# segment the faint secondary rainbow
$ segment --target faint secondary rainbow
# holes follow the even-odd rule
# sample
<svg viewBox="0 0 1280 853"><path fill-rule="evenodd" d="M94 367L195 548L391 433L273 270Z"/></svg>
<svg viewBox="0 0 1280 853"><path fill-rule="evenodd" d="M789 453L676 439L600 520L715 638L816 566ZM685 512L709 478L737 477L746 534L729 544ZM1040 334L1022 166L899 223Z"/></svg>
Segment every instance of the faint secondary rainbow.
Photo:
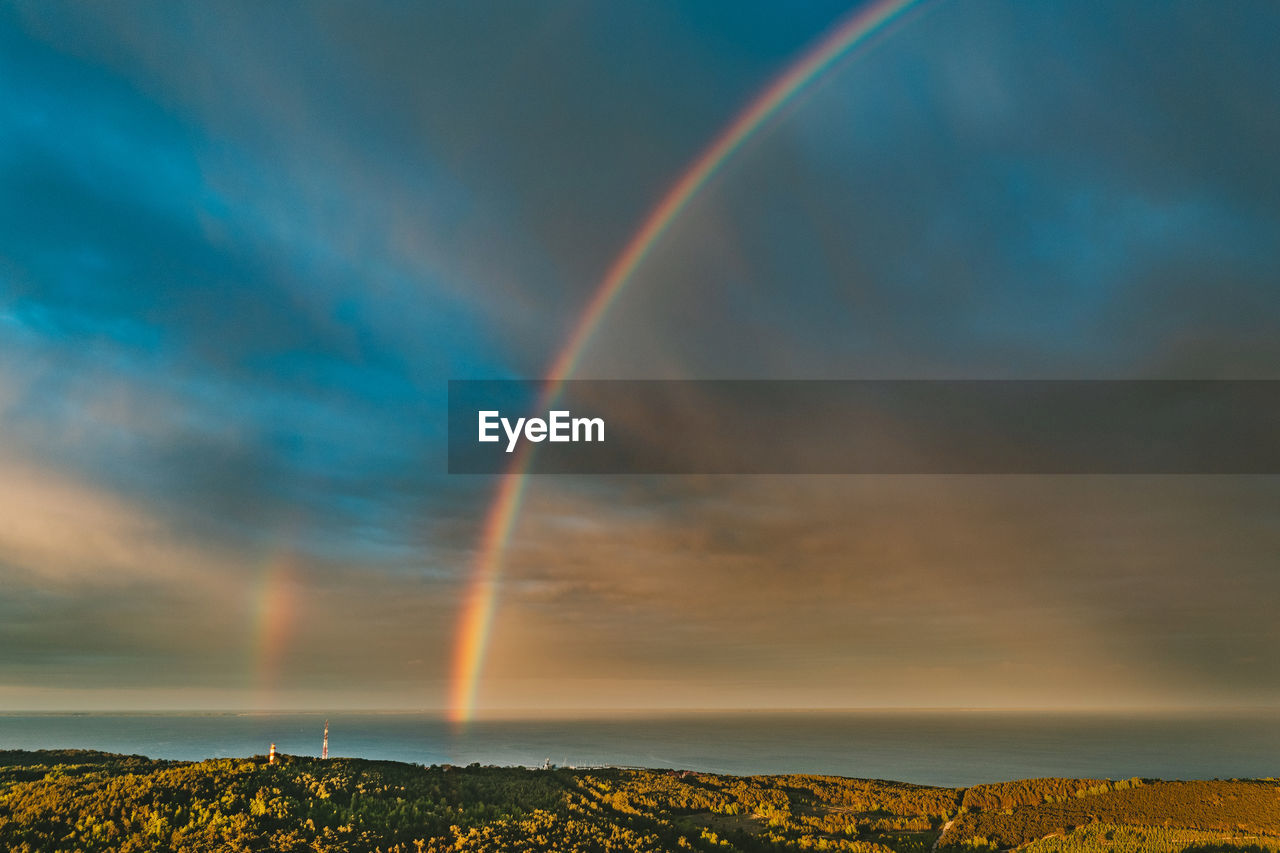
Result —
<svg viewBox="0 0 1280 853"><path fill-rule="evenodd" d="M690 202L727 160L774 114L844 54L922 0L879 0L853 12L770 84L704 149L652 210L607 271L548 370L540 402L543 408L552 402L573 370L600 321L651 249ZM485 521L457 633L448 708L450 720L465 724L473 715L477 690L491 630L505 547L520 509L531 452L520 451L503 477Z"/></svg>
<svg viewBox="0 0 1280 853"><path fill-rule="evenodd" d="M258 710L267 710L273 706L297 606L297 588L293 555L290 551L281 550L270 553L264 562L250 601L253 626L251 653L253 657L252 669L255 677L256 702Z"/></svg>

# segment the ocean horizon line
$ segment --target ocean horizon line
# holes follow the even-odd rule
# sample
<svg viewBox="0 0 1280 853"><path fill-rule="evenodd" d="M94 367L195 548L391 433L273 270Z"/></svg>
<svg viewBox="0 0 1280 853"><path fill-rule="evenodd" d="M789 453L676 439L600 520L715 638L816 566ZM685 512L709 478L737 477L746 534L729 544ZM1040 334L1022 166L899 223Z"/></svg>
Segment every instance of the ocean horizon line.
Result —
<svg viewBox="0 0 1280 853"><path fill-rule="evenodd" d="M699 716L822 715L856 714L860 715L923 714L1001 714L1074 716L1191 715L1251 713L1280 713L1280 705L1167 705L1086 706L881 706L747 707L530 708L481 710L471 722L592 719ZM416 715L448 721L448 709L403 707L313 707L276 708L183 708L167 707L145 708L40 708L0 710L0 717L55 716L235 716Z"/></svg>

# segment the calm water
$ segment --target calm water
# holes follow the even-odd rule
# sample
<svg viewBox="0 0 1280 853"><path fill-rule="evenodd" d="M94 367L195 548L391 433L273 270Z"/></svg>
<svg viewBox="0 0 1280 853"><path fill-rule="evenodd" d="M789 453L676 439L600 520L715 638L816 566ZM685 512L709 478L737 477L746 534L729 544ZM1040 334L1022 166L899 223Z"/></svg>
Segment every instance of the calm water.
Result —
<svg viewBox="0 0 1280 853"><path fill-rule="evenodd" d="M750 714L615 718L610 720L478 722L460 731L436 717L416 714L330 714L331 754L423 763L539 765L547 758L560 765L612 764L688 768L735 774L805 772L891 779L954 786L1035 776L1205 778L1280 776L1280 712L1216 716L1058 715L975 712ZM283 753L319 755L324 714L146 714L55 715L0 715L0 749L91 748L163 758L188 759L263 754L273 740Z"/></svg>

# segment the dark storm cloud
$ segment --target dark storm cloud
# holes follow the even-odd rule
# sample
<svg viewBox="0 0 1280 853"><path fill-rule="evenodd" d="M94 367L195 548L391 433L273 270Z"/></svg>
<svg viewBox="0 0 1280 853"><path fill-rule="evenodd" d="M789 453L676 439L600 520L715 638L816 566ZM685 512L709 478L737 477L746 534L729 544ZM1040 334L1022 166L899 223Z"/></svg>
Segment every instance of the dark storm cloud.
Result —
<svg viewBox="0 0 1280 853"><path fill-rule="evenodd" d="M113 700L153 705L191 689L213 704L253 704L265 678L252 661L269 567L288 564L293 603L278 657L289 703L341 682L397 705L437 704L449 668L456 607L494 483L443 476L446 379L537 376L551 360L610 260L681 170L756 92L846 9L827 2L786 9L600 5L12 6L0 14L0 577L0 685L31 705L93 681ZM1275 237L1280 214L1273 5L939 3L829 72L732 159L654 248L580 362L584 377L1273 377L1280 362ZM1254 697L1276 667L1262 602L1276 599L1265 565L1273 541L1273 482L730 482L696 479L540 483L527 497L482 695L494 704L872 704L1232 702ZM165 690L132 698L105 687Z"/></svg>
<svg viewBox="0 0 1280 853"><path fill-rule="evenodd" d="M1069 13L1054 4L941 4L886 44L839 67L781 124L763 134L691 208L615 309L629 320L611 325L582 363L588 376L649 375L648 365L663 365L667 375L707 377L1254 377L1275 376L1280 305L1274 244L1280 225L1280 172L1271 153L1280 143L1280 127L1265 105L1279 97L1277 58L1242 20L1271 19L1276 11L1265 4L1221 11L1187 4L1168 14L1140 6Z"/></svg>
<svg viewBox="0 0 1280 853"><path fill-rule="evenodd" d="M1277 378L1280 298L1275 234L1280 233L1280 127L1264 105L1280 99L1278 60L1253 25L1275 18L1272 7L1064 7L1047 4L944 4L887 43L839 69L781 124L757 140L687 212L626 291L582 360L580 375L608 377ZM767 485L722 484L723 514L708 514L701 488L614 499L628 507L615 522L559 528L570 482L538 481L513 562L532 578L513 585L508 677L546 665L566 679L567 637L592 636L597 655L577 674L599 673L611 656L694 673L688 682L727 684L720 698L860 704L894 696L910 703L1113 704L1270 702L1277 661L1262 602L1273 600L1275 478L932 481L917 497L894 496L910 483L824 484L767 477ZM674 515L655 521L635 509L651 500L668 503Z"/></svg>
<svg viewBox="0 0 1280 853"><path fill-rule="evenodd" d="M443 479L443 380L456 375L531 375L547 361L587 289L655 191L775 67L843 10L828 3L768 24L763 5L739 19L753 37L727 39L712 21L666 9L510 9L482 17L447 8L182 9L141 5L105 9L20 5L3 11L0 204L0 400L11 523L3 532L4 575L13 588L10 639L13 690L72 684L96 660L99 680L123 686L228 684L256 615L247 604L274 555L293 552L313 593L333 583L332 609L296 628L319 647L340 640L357 670L365 658L418 661L417 688L431 690L444 673L457 577L467 569L491 483ZM186 627L204 640L166 641ZM291 670L320 677L305 657ZM417 578L420 595L393 591ZM387 618L409 631L369 626Z"/></svg>

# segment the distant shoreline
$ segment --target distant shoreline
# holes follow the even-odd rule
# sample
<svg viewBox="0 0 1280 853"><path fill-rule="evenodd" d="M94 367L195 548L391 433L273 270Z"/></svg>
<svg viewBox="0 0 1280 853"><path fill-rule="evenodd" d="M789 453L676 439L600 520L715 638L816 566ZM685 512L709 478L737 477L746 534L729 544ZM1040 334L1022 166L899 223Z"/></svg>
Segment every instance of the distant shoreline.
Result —
<svg viewBox="0 0 1280 853"><path fill-rule="evenodd" d="M1271 775L1280 764L1280 714L1243 711L1220 715L1131 715L915 712L701 714L592 719L482 720L463 726L430 714L408 712L365 714L319 711L304 713L193 712L0 714L0 747L31 750L52 746L185 760L264 754L273 742L280 751L296 755L320 755L326 719L330 724L330 754L431 765L481 763L502 766L540 766L548 760L563 766L675 767L731 775L803 773L908 780L914 783L958 787L990 781L1057 775L1085 778L1126 778L1141 774L1164 779L1242 778Z"/></svg>

